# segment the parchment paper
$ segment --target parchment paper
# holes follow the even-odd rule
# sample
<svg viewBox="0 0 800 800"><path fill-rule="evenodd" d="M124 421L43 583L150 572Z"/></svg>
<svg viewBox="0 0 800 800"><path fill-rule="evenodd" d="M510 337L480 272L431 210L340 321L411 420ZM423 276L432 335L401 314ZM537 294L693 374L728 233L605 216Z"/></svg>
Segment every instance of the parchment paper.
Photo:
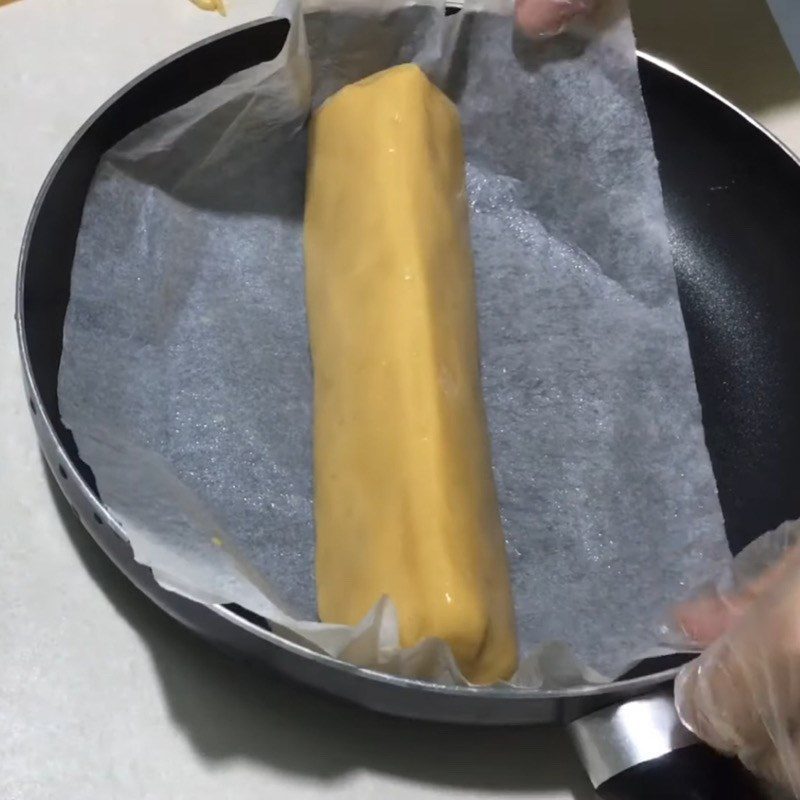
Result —
<svg viewBox="0 0 800 800"><path fill-rule="evenodd" d="M59 386L60 410L96 480L102 500L123 525L138 560L151 566L162 585L207 603L235 602L272 620L287 635L357 663L447 682L463 681L447 649L433 642L399 653L392 604L383 600L357 630L316 623L311 457L311 383L303 288L302 223L307 110L344 84L396 63L417 60L458 104L463 122L479 301L483 381L524 660L515 681L525 685L560 686L612 677L659 646L666 607L721 571L729 559L671 261L655 157L638 80L629 16L621 5L581 31L549 40L516 39L509 15L472 9L445 20L441 4L408 6L386 0L365 10L354 4L302 16L294 3L282 7L292 31L278 60L253 67L131 134L102 159L87 200L74 263Z"/></svg>

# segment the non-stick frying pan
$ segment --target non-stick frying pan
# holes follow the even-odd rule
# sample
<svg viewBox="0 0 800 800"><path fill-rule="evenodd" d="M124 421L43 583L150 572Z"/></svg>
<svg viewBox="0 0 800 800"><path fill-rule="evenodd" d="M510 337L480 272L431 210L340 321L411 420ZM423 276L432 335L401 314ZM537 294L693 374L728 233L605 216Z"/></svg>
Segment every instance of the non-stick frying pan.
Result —
<svg viewBox="0 0 800 800"><path fill-rule="evenodd" d="M262 663L310 687L381 712L426 720L487 725L568 723L588 771L603 797L690 798L754 797L756 790L738 766L698 744L675 718L668 690L678 662L653 659L611 685L546 691L443 687L358 669L281 639L264 620L238 607L206 607L159 588L149 569L135 563L122 531L100 503L91 471L80 459L71 436L59 419L56 387L73 256L87 190L101 155L128 133L154 117L185 102L234 73L278 54L289 23L269 21L248 25L203 42L154 67L112 98L69 143L47 178L32 213L22 249L17 288L17 320L26 389L41 448L64 494L90 533L119 568L138 588L175 618L218 646ZM751 119L702 86L655 59L640 54L640 72L660 165L680 292L703 411L705 428L732 550L736 552L762 532L800 513L800 161Z"/></svg>

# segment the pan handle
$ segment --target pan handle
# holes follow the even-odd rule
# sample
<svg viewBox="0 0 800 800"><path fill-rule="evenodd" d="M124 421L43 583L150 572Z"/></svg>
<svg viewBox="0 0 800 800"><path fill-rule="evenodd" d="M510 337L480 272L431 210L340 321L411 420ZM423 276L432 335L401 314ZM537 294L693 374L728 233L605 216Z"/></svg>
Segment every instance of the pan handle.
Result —
<svg viewBox="0 0 800 800"><path fill-rule="evenodd" d="M570 733L583 763L599 797L607 800L761 800L768 796L756 780L738 761L719 754L698 740L683 726L678 718L671 693L665 690L596 711L571 723Z"/></svg>

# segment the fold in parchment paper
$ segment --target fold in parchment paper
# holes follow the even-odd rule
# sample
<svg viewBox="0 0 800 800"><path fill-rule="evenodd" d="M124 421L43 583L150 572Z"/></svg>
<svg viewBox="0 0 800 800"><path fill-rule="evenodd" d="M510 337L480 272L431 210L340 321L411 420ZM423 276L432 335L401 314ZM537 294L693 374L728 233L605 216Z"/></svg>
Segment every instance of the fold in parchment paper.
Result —
<svg viewBox="0 0 800 800"><path fill-rule="evenodd" d="M463 681L446 647L433 641L400 653L392 604L383 600L357 629L316 623L311 455L311 373L305 317L302 236L308 109L342 86L393 64L417 60L457 103L462 117L478 289L483 381L524 660L513 682L530 686L566 686L613 677L660 646L665 609L724 568L729 559L671 261L656 162L638 79L631 23L623 6L580 31L550 40L528 41L515 36L510 15L471 8L445 19L442 5L342 4L333 12L287 4L278 12L292 24L280 57L227 78L222 84L132 133L103 157L87 199L73 270L59 387L60 409L109 509L122 523L138 560L149 565L162 585L207 603L235 602L272 620L284 634L355 663L446 682Z"/></svg>

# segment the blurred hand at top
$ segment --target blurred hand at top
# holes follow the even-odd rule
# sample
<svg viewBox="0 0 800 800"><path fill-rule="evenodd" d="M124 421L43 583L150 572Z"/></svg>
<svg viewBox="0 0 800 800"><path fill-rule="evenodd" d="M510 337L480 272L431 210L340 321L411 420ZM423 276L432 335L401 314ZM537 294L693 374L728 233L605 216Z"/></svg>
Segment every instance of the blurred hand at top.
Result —
<svg viewBox="0 0 800 800"><path fill-rule="evenodd" d="M598 0L515 0L515 13L517 24L521 31L530 37L554 35L559 33L574 19L591 11Z"/></svg>

